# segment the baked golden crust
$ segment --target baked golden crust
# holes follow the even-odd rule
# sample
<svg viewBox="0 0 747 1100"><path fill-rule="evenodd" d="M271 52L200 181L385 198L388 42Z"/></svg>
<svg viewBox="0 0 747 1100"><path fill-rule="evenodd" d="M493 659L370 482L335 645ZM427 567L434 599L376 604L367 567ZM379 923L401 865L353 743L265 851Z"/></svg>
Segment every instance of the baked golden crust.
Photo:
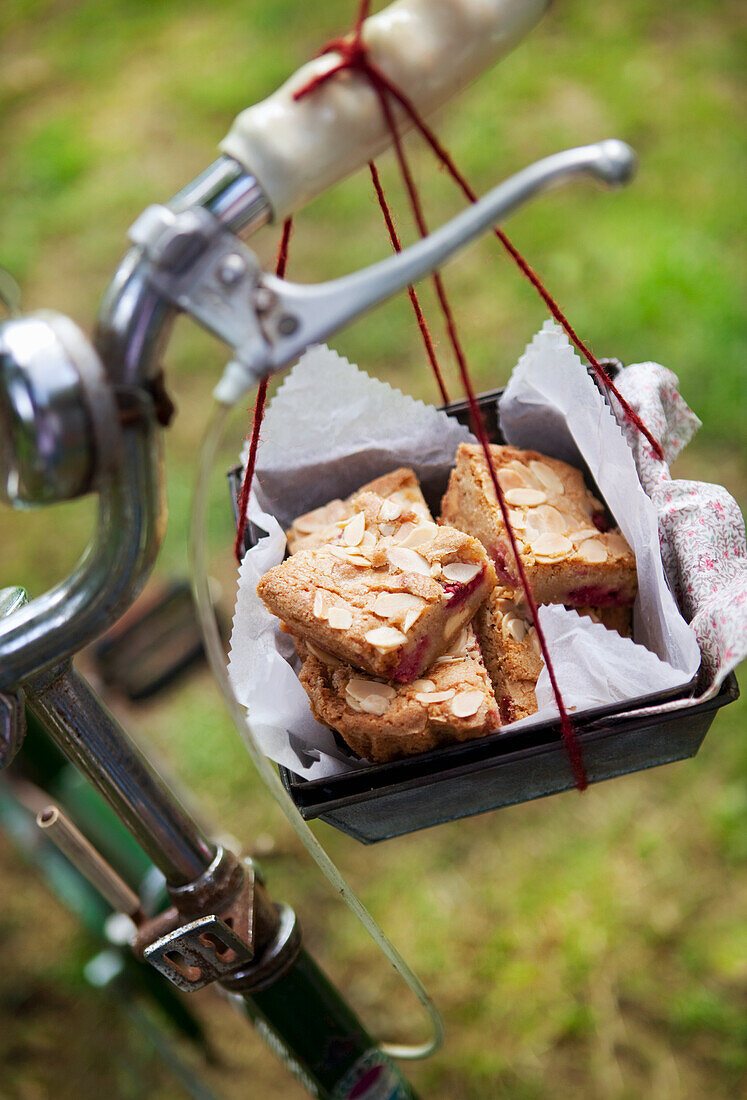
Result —
<svg viewBox="0 0 747 1100"><path fill-rule="evenodd" d="M502 724L513 722L537 712L536 684L543 665L539 641L526 605L507 598L505 591L495 588L478 611L473 624L478 635L485 664L492 683ZM625 636L630 636L631 612L629 607L597 608L586 607L573 610Z"/></svg>
<svg viewBox="0 0 747 1100"><path fill-rule="evenodd" d="M432 520L414 471L410 468L400 467L364 485L344 500L335 499L323 506L296 518L286 533L289 554L293 554L302 549L312 549L327 542L339 541L340 532L339 521L353 517L355 500L365 492L372 492L385 499L392 499L406 506L424 519Z"/></svg>
<svg viewBox="0 0 747 1100"><path fill-rule="evenodd" d="M617 529L603 530L606 525L603 506L586 488L582 473L568 464L533 451L492 444L491 451L522 561L537 603L562 603L569 606L615 607L632 605L637 587L635 560L630 547ZM442 505L440 521L459 528L480 539L496 568L499 583L521 598L518 570L481 446L461 444Z"/></svg>
<svg viewBox="0 0 747 1100"><path fill-rule="evenodd" d="M496 582L494 571L479 542L461 531L426 521L397 501L366 492L355 498L353 518L340 521L341 541L299 551L263 576L256 590L270 610L288 624L293 633L372 675L407 682L418 678L451 643Z"/></svg>
<svg viewBox="0 0 747 1100"><path fill-rule="evenodd" d="M537 708L535 689L543 664L537 637L526 608L517 602L506 598L496 588L477 612L474 623L480 643L484 661L492 683L502 725L518 720L536 712Z"/></svg>
<svg viewBox="0 0 747 1100"><path fill-rule="evenodd" d="M303 660L300 679L309 697L313 713L319 721L337 731L357 755L377 764L431 750L441 745L482 737L499 727L499 716L490 682L474 632L468 627L463 629L447 654L442 656L415 682L404 685L374 680L312 645L298 641L297 646Z"/></svg>

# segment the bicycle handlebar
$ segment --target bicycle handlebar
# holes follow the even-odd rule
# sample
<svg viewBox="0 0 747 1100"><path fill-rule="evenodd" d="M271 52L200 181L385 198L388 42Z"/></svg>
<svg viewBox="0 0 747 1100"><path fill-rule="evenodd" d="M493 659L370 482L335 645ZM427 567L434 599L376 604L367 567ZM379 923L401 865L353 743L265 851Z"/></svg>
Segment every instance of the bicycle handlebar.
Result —
<svg viewBox="0 0 747 1100"><path fill-rule="evenodd" d="M391 139L378 97L363 74L351 71L316 88L312 94L297 101L293 95L313 79L337 65L340 54L329 53L308 62L270 97L240 113L220 149L238 162L257 179L272 208L274 220L281 220L329 187L352 173L389 146ZM471 82L483 70L512 49L538 21L551 0L399 0L364 22L363 38L372 60L424 116L430 113ZM401 130L408 128L402 112L395 104L392 110Z"/></svg>

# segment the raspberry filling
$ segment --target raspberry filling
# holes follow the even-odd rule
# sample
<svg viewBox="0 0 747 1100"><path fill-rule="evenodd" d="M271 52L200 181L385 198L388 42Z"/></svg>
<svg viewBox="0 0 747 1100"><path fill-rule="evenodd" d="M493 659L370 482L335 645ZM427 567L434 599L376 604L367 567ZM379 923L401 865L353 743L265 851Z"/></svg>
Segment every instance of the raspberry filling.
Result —
<svg viewBox="0 0 747 1100"><path fill-rule="evenodd" d="M568 593L567 601L578 606L608 607L617 606L631 606L634 602L634 595L622 592L618 589L611 590L601 586L588 585L572 590Z"/></svg>
<svg viewBox="0 0 747 1100"><path fill-rule="evenodd" d="M499 701L499 712L502 725L507 725L516 719L516 710L513 701L507 696L503 696Z"/></svg>
<svg viewBox="0 0 747 1100"><path fill-rule="evenodd" d="M486 569L482 568L478 574L470 581L462 584L455 582L443 582L443 589L449 594L449 611L464 604L469 597L479 588L483 581Z"/></svg>
<svg viewBox="0 0 747 1100"><path fill-rule="evenodd" d="M592 521L595 527L602 533L607 532L612 528L606 516L603 512L599 512L592 515Z"/></svg>
<svg viewBox="0 0 747 1100"><path fill-rule="evenodd" d="M422 670L423 660L428 644L428 638L423 636L412 651L402 658L392 673L392 678L398 682L407 683L417 678L420 674Z"/></svg>
<svg viewBox="0 0 747 1100"><path fill-rule="evenodd" d="M513 558L513 555L507 546L499 545L491 550L491 555L496 571L498 578L506 584L515 587L518 583L518 578L512 574L508 567L508 552Z"/></svg>

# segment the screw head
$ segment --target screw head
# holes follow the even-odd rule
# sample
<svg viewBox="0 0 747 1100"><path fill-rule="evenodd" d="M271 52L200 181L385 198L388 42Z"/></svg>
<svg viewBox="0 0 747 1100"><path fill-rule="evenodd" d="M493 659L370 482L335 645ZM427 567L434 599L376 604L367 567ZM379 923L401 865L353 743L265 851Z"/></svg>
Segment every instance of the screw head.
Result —
<svg viewBox="0 0 747 1100"><path fill-rule="evenodd" d="M222 259L217 270L217 278L224 286L229 287L233 286L239 282L246 273L247 269L246 263L242 256L236 253L232 253Z"/></svg>
<svg viewBox="0 0 747 1100"><path fill-rule="evenodd" d="M297 317L291 314L284 314L278 321L277 327L280 334L284 336L291 336L296 332L299 326L299 321Z"/></svg>
<svg viewBox="0 0 747 1100"><path fill-rule="evenodd" d="M269 313L275 304L275 295L266 287L261 286L256 289L254 296L254 301L255 307L258 313L263 314Z"/></svg>

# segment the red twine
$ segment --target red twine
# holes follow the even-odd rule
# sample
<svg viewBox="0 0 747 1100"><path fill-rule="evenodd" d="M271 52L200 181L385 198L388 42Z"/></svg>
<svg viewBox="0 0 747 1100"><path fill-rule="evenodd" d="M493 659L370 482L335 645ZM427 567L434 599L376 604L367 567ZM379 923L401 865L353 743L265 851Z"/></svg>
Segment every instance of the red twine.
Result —
<svg viewBox="0 0 747 1100"><path fill-rule="evenodd" d="M266 400L269 379L263 377L258 386L257 397L253 413L253 422L249 454L246 465L238 505L239 518L234 546L234 554L240 565L245 551L245 538L248 519L248 508L250 493L254 475L260 433ZM284 223L276 263L275 273L280 279L284 276L287 264L289 243L292 231L292 218L288 218Z"/></svg>
<svg viewBox="0 0 747 1100"><path fill-rule="evenodd" d="M397 102L470 202L477 202L477 195L433 132L422 119L410 101L370 57L362 36L364 23L370 7L370 0L361 0L352 33L329 42L319 53L337 53L340 60L326 71L315 76L293 94L296 101L310 94L339 72L351 69L361 72L369 81L379 100L384 118L391 135L396 157L419 232L423 238L428 232L417 187L410 171L389 98ZM523 588L532 616L559 713L562 733L577 788L583 791L588 783L579 745L560 692L544 634L539 621L538 608L522 562L492 458L488 437L470 379L467 363L440 274L436 271L432 278L469 407L474 429L483 451ZM500 228L495 225L494 234L545 303L550 312L591 366L599 382L616 397L625 415L646 438L658 458L664 457L660 445L619 392L589 348L580 338L537 274ZM240 520L235 549L239 562L243 553L247 509L268 382L263 381L258 390L249 455L239 503ZM429 331L414 287L409 286L408 291L422 339L444 403L448 403L448 397ZM371 161L369 165L374 187L394 250L401 251L401 245L376 167ZM285 222L276 273L283 277L292 223Z"/></svg>

